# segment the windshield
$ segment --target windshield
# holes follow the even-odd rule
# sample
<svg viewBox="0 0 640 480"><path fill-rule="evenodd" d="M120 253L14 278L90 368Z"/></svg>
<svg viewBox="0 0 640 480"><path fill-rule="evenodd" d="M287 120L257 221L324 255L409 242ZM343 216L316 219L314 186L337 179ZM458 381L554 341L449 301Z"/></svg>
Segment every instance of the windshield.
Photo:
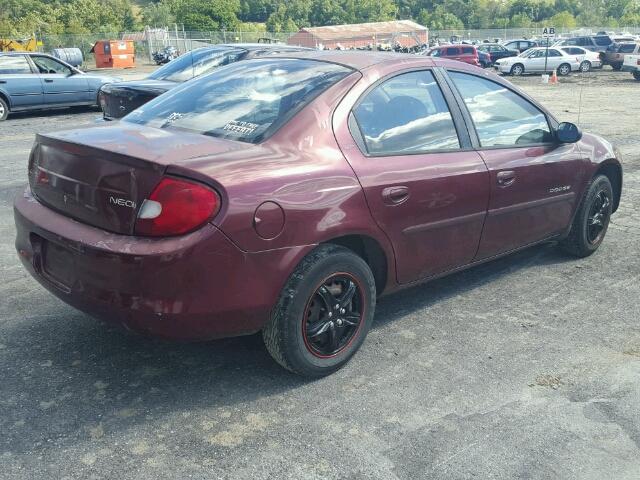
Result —
<svg viewBox="0 0 640 480"><path fill-rule="evenodd" d="M243 52L245 51L228 47L218 47L214 48L204 48L195 50L185 54L170 62L149 75L149 79L170 81L177 82L183 82L208 72L216 68L238 60Z"/></svg>
<svg viewBox="0 0 640 480"><path fill-rule="evenodd" d="M305 105L322 92L353 71L343 66L310 60L286 59L259 59L236 63L181 86L151 101L124 117L122 121L146 125L158 128L178 128L213 136L254 143L258 143L274 132Z"/></svg>

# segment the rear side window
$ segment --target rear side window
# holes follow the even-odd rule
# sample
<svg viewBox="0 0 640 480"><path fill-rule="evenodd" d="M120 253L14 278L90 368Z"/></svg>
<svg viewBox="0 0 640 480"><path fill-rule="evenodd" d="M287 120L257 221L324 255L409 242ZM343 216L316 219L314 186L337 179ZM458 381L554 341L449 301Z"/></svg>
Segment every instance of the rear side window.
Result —
<svg viewBox="0 0 640 480"><path fill-rule="evenodd" d="M377 86L366 95L354 110L354 114L368 153L375 155L384 155L422 153L439 150L451 150L461 148L453 121L444 97L431 72L421 71L398 75Z"/></svg>
<svg viewBox="0 0 640 480"><path fill-rule="evenodd" d="M459 54L460 50L457 48L446 48L445 53L446 56L454 56Z"/></svg>
<svg viewBox="0 0 640 480"><path fill-rule="evenodd" d="M325 90L352 72L349 68L334 64L309 60L268 58L238 62L184 84L142 106L121 120L160 128L176 128L212 136L253 143L258 143L271 135L302 108Z"/></svg>
<svg viewBox="0 0 640 480"><path fill-rule="evenodd" d="M618 51L621 53L630 53L634 52L636 45L634 44L621 44Z"/></svg>
<svg viewBox="0 0 640 480"><path fill-rule="evenodd" d="M17 74L32 74L31 69L29 63L25 57L20 55L21 56L0 56L0 75Z"/></svg>
<svg viewBox="0 0 640 480"><path fill-rule="evenodd" d="M475 51L473 47L463 47L462 49L462 53L466 55L474 55L475 53Z"/></svg>
<svg viewBox="0 0 640 480"><path fill-rule="evenodd" d="M500 84L472 75L455 72L449 74L463 98L472 118L482 147L494 147L527 145L551 142L553 138L545 115L536 107L528 101Z"/></svg>
<svg viewBox="0 0 640 480"><path fill-rule="evenodd" d="M158 80L163 80L177 82L183 82L212 71L217 68L234 62L239 60L245 55L246 51L239 49L234 49L227 47L219 47L215 48L207 48L195 50L185 54L165 65L151 74L148 78Z"/></svg>
<svg viewBox="0 0 640 480"><path fill-rule="evenodd" d="M601 46L607 46L613 42L609 36L595 36L597 37L593 37L593 39L596 45Z"/></svg>

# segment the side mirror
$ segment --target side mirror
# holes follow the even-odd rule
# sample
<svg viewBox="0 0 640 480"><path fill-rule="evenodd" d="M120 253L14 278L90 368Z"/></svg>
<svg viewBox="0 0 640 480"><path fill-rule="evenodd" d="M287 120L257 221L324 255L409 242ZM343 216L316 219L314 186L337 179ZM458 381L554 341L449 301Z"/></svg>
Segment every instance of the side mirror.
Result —
<svg viewBox="0 0 640 480"><path fill-rule="evenodd" d="M556 136L557 140L561 143L575 143L579 141L582 137L582 132L579 127L572 123L567 122L563 122L558 125L556 132Z"/></svg>

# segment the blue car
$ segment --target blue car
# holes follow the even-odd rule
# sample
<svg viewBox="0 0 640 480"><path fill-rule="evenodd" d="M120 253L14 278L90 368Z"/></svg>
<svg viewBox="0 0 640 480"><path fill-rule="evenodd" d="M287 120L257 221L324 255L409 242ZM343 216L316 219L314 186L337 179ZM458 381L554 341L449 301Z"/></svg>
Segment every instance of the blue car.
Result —
<svg viewBox="0 0 640 480"><path fill-rule="evenodd" d="M96 74L87 74L50 55L28 52L12 52L8 53L0 53L0 121L5 120L10 113L21 111L84 105L98 105L98 91L102 85L121 80L117 78Z"/></svg>

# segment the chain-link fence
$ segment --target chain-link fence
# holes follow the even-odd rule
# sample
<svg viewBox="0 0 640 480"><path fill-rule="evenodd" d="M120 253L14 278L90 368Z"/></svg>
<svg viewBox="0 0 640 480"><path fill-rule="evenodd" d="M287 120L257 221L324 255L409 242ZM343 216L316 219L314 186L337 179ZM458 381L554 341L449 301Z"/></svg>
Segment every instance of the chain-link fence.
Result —
<svg viewBox="0 0 640 480"><path fill-rule="evenodd" d="M425 36L425 31L407 32L368 32L366 36L343 29L339 36L328 39L318 37L311 33L304 32L274 33L262 31L254 32L241 32L219 31L212 32L190 31L175 26L170 28L154 29L148 28L141 32L132 32L105 34L49 34L37 35L40 42L39 50L49 52L55 48L65 48L76 47L82 51L85 61L84 68L94 68L94 59L90 51L97 40L113 39L134 41L135 45L137 63L151 63L153 53L167 46L172 46L182 53L204 46L226 43L285 43L316 48L363 49L381 49L385 50L402 47L401 51L412 51L413 46L419 47L425 44L446 41L504 41L521 38L534 38L542 36L542 28L491 29L475 30L431 30ZM556 28L556 35L565 37L575 35L593 35L599 32L611 30L605 27L591 27L578 29ZM630 34L640 35L640 27L628 27L616 29Z"/></svg>

